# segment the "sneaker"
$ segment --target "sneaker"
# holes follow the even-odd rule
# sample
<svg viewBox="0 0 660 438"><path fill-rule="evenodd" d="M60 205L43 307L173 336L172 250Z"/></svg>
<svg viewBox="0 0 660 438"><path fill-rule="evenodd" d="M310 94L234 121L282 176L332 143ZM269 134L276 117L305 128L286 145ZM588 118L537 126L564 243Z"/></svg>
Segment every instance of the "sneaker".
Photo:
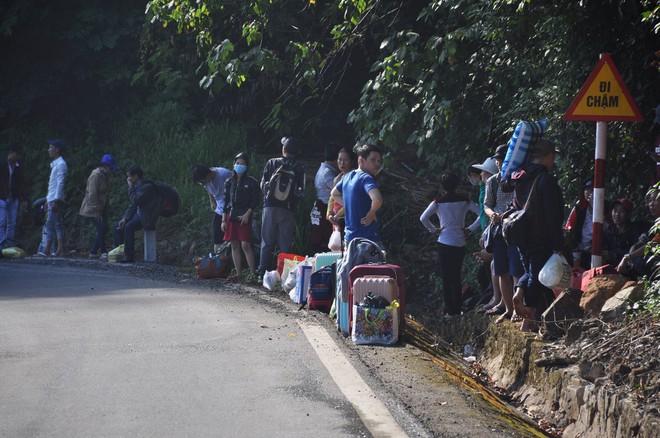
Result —
<svg viewBox="0 0 660 438"><path fill-rule="evenodd" d="M102 253L99 258L102 260L107 260L108 258L108 254L106 253Z"/></svg>
<svg viewBox="0 0 660 438"><path fill-rule="evenodd" d="M37 252L36 256L41 257L48 257L48 255L42 251L38 251L40 252Z"/></svg>

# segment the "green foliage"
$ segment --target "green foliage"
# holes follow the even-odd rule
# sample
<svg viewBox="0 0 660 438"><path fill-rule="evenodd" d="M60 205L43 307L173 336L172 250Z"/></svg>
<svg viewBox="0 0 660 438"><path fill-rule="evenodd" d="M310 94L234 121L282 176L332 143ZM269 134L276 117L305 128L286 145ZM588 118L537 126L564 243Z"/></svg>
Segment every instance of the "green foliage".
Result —
<svg viewBox="0 0 660 438"><path fill-rule="evenodd" d="M655 319L660 318L660 244L656 241L652 240L646 244L644 255L650 268L650 274L643 278L643 284L645 292L644 299L638 302L632 304L630 312L633 316L641 314L647 314L652 315ZM656 199L660 198L660 183L656 183L649 191L650 195ZM649 236L656 236L660 235L660 223L657 219L654 225L649 232Z"/></svg>

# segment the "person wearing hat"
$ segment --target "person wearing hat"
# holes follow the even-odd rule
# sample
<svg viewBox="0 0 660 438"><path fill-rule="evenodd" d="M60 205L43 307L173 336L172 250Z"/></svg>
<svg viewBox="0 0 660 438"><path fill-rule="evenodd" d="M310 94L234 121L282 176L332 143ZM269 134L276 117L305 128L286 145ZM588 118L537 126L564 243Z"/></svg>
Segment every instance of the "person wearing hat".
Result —
<svg viewBox="0 0 660 438"><path fill-rule="evenodd" d="M88 255L89 258L98 258L102 255L107 253L105 237L108 229L108 211L110 187L110 174L112 170L119 170L120 167L116 164L115 158L109 154L105 154L101 159L98 167L92 171L87 181L85 196L78 214L84 217L96 227L96 237Z"/></svg>
<svg viewBox="0 0 660 438"><path fill-rule="evenodd" d="M485 313L492 315L499 315L496 323L501 323L506 319L514 318L514 311L512 301L514 285L524 273L518 250L515 246L507 244L500 232L492 238L493 269L500 289L502 298L500 303ZM493 156L497 170L494 175L487 180L484 204L484 210L493 225L501 225L501 217L508 209L514 197L514 192L505 191L504 183L501 178L501 171L508 147L507 143L498 146Z"/></svg>
<svg viewBox="0 0 660 438"><path fill-rule="evenodd" d="M15 246L15 237L19 206L21 202L26 202L28 193L23 168L21 164L22 150L21 145L13 144L7 148L7 160L0 162L0 249Z"/></svg>
<svg viewBox="0 0 660 438"><path fill-rule="evenodd" d="M328 247L328 243L333 230L332 224L327 220L326 215L328 207L328 200L331 195L331 191L334 186L333 182L339 171L336 164L336 150L331 147L326 147L324 151L324 159L315 175L314 183L316 192L316 199L314 204L310 213L311 226L310 237L310 248L312 253L319 253L327 251Z"/></svg>
<svg viewBox="0 0 660 438"><path fill-rule="evenodd" d="M480 218L481 227L483 231L488 225L489 219L484 210L484 205L486 189L486 183L488 179L498 172L495 158L489 157L481 164L473 164L468 169L468 173L471 184L473 179L470 175L470 169L476 169L479 173L479 178L477 181L480 191L479 198Z"/></svg>
<svg viewBox="0 0 660 438"><path fill-rule="evenodd" d="M492 299L482 308L484 312L489 311L493 308L502 304L502 298L498 278L495 274L494 267L493 256L483 248L483 238L480 242L482 247L480 251L473 253L476 258L481 261L483 269L485 270L484 277L489 278L493 293ZM482 164L475 164L470 166L480 171L480 193L479 197L480 219L481 228L484 230L489 226L490 219L485 212L484 201L485 203L486 185L488 179L499 172L495 158L487 157Z"/></svg>
<svg viewBox="0 0 660 438"><path fill-rule="evenodd" d="M541 320L543 313L554 300L554 292L539 282L538 274L554 251L560 254L564 248L564 240L562 227L564 202L562 192L555 177L550 172L554 164L555 158L559 151L552 142L541 138L530 150L531 161L523 165L520 170L512 174L512 182L515 188L514 195L514 207L521 210L529 200L526 210L529 215L529 226L527 243L518 249L523 262L524 274L519 280L513 299L516 314L524 319L521 327L522 331L538 331L537 321Z"/></svg>
<svg viewBox="0 0 660 438"><path fill-rule="evenodd" d="M266 270L272 270L274 263L274 250L277 243L281 252L289 252L293 244L295 233L295 210L298 200L302 198L305 188L305 170L303 165L295 160L301 151L297 140L291 137L283 137L281 141L282 147L280 157L272 158L265 164L260 184L264 197L262 217L260 259L259 260L259 272L263 274Z"/></svg>
<svg viewBox="0 0 660 438"><path fill-rule="evenodd" d="M225 241L229 241L231 245L232 257L236 274L227 278L234 281L242 276L242 256L241 249L244 254L251 273L256 274L256 267L252 244L252 216L259 203L260 189L258 181L247 174L249 163L249 156L242 151L234 158L233 175L225 182L224 191L224 208L222 220L222 229Z"/></svg>
<svg viewBox="0 0 660 438"><path fill-rule="evenodd" d="M195 164L192 169L192 179L194 183L203 186L207 192L211 208L214 213L212 224L212 236L214 248L214 252L218 251L224 239L224 234L222 230L222 219L224 212L224 189L226 181L232 176L232 171L222 167L214 167L210 168L201 164Z"/></svg>
<svg viewBox="0 0 660 438"><path fill-rule="evenodd" d="M649 227L638 223L632 222L631 218L634 206L632 202L625 198L617 198L611 204L611 223L605 225L603 230L604 246L605 252L603 255L604 262L615 266L619 264L624 256L637 241L639 237Z"/></svg>
<svg viewBox="0 0 660 438"><path fill-rule="evenodd" d="M51 171L48 185L47 200L47 217L45 225L46 231L46 244L42 250L36 254L43 257L51 255L53 241L57 238L57 249L53 254L60 257L64 255L63 240L65 236L64 219L64 208L65 192L64 192L68 169L65 161L63 155L65 148L65 144L62 140L57 139L48 141L49 146L48 152L53 161L50 163Z"/></svg>

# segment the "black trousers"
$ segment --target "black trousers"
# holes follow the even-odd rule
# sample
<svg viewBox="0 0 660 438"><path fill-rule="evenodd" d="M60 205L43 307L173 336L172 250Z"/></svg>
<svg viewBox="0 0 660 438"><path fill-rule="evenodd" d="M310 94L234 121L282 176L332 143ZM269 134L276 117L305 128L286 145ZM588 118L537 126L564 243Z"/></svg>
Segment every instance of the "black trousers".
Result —
<svg viewBox="0 0 660 438"><path fill-rule="evenodd" d="M450 315L456 315L460 314L461 307L462 287L461 278L462 266L465 254L465 248L447 245L439 243L439 275L443 282L443 290L445 302L445 307L444 312Z"/></svg>

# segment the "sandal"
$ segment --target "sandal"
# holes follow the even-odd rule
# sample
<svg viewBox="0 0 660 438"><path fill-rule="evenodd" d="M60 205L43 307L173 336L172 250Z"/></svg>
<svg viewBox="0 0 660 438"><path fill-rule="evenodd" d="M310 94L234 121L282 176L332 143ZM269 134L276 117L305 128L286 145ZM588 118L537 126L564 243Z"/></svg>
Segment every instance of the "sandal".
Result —
<svg viewBox="0 0 660 438"><path fill-rule="evenodd" d="M500 324L504 322L504 321L512 318L512 315L508 313L503 313L505 314L500 315L495 322L496 324Z"/></svg>
<svg viewBox="0 0 660 438"><path fill-rule="evenodd" d="M524 318L521 316L517 314L518 313L514 311L511 317L511 321L515 323L522 322Z"/></svg>

